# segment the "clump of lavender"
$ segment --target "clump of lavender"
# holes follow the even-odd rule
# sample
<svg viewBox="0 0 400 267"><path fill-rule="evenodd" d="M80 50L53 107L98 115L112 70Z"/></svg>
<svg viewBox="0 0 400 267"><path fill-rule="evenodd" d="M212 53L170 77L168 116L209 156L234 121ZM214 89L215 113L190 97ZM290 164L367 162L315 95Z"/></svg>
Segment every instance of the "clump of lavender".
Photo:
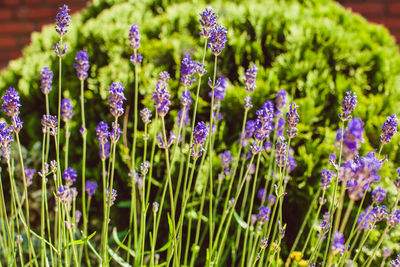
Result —
<svg viewBox="0 0 400 267"><path fill-rule="evenodd" d="M216 19L218 17L212 8L210 6L204 10L201 14L200 12L201 19L199 19L199 21L202 27L201 29L200 36L204 37L206 39L210 38L212 29L217 25Z"/></svg>
<svg viewBox="0 0 400 267"><path fill-rule="evenodd" d="M109 99L108 97L110 108L111 106L110 111L112 115L116 118L120 117L124 113L123 102L126 99L124 95L124 88L121 83L115 83L115 82L110 86L109 91Z"/></svg>
<svg viewBox="0 0 400 267"><path fill-rule="evenodd" d="M398 132L397 131L398 120L395 114L391 114L393 115L387 117L387 119L383 125L381 129L382 129L382 135L381 133L380 138L383 146L388 143L389 143L394 134Z"/></svg>
<svg viewBox="0 0 400 267"><path fill-rule="evenodd" d="M244 84L244 88L248 93L249 94L253 92L255 90L256 86L256 80L258 68L257 68L256 64L253 64L253 66L248 68L246 71L245 76L243 80Z"/></svg>
<svg viewBox="0 0 400 267"><path fill-rule="evenodd" d="M217 56L221 53L224 48L227 41L227 29L224 27L218 24L217 24L211 29L210 33L210 37L209 41L210 41L208 45L214 55Z"/></svg>
<svg viewBox="0 0 400 267"><path fill-rule="evenodd" d="M288 125L287 134L289 138L293 138L297 136L297 132L296 134L297 128L297 124L299 121L299 116L297 112L297 110L298 106L294 103L293 102L290 106L289 111L286 115L287 123Z"/></svg>
<svg viewBox="0 0 400 267"><path fill-rule="evenodd" d="M52 89L52 85L53 73L50 69L49 67L43 67L41 73L40 72L41 78L41 90L43 94L47 95Z"/></svg>
<svg viewBox="0 0 400 267"><path fill-rule="evenodd" d="M69 98L63 98L61 104L61 116L63 121L65 122L69 121L72 117L73 115L72 106L71 102Z"/></svg>
<svg viewBox="0 0 400 267"><path fill-rule="evenodd" d="M43 133L48 133L53 136L57 136L58 130L58 125L57 116L47 115L43 115L41 120L42 128Z"/></svg>
<svg viewBox="0 0 400 267"><path fill-rule="evenodd" d="M194 76L193 76L197 71L198 66L196 61L192 60L190 55L189 54L185 55L182 60L180 69L181 75L180 82L186 87L188 87L192 85L196 80Z"/></svg>
<svg viewBox="0 0 400 267"><path fill-rule="evenodd" d="M353 96L351 96L352 92L353 91L349 91L347 92L342 104L342 114L339 114L339 118L340 118L344 121L350 119L351 117L350 115L351 113L354 109L356 105L357 101L357 97L354 91Z"/></svg>
<svg viewBox="0 0 400 267"><path fill-rule="evenodd" d="M92 181L86 181L85 186L85 191L88 193L89 197L92 197L94 194L98 186L97 182L96 181L90 182Z"/></svg>
<svg viewBox="0 0 400 267"><path fill-rule="evenodd" d="M198 122L193 131L193 144L191 148L193 157L197 159L197 158L201 156L203 150L203 145L205 141L209 134L209 130L208 128L203 121L199 122ZM195 147L199 148L196 152Z"/></svg>
<svg viewBox="0 0 400 267"><path fill-rule="evenodd" d="M55 27L57 32L60 36L61 38L66 34L68 30L69 24L71 22L71 18L69 14L68 13L70 10L67 5L62 6L64 7L59 8L60 10L61 11L57 14L55 19L56 23L56 27Z"/></svg>
<svg viewBox="0 0 400 267"><path fill-rule="evenodd" d="M358 117L354 117L349 121L347 126L343 134L343 138L341 135L341 129L338 129L336 136L336 146L339 147L340 145L340 141L343 139L342 155L347 161L355 157L358 153L362 142L364 142L363 136L364 130L364 124L362 120Z"/></svg>
<svg viewBox="0 0 400 267"><path fill-rule="evenodd" d="M73 66L76 70L78 78L81 80L85 80L88 76L89 64L87 51L86 50L82 50L78 52L75 58L76 63Z"/></svg>
<svg viewBox="0 0 400 267"><path fill-rule="evenodd" d="M375 189L372 193L372 198L373 202L377 203L381 203L384 199L386 196L386 192L380 185L379 187Z"/></svg>
<svg viewBox="0 0 400 267"><path fill-rule="evenodd" d="M36 170L34 169L30 169L26 167L24 167L25 176L26 182L26 186L30 186L32 183L33 178L36 172Z"/></svg>
<svg viewBox="0 0 400 267"><path fill-rule="evenodd" d="M170 95L169 91L167 87L167 81L168 83L170 77L168 73L166 72L161 72L159 76L159 80L156 85L156 89L153 93L153 95L152 99L154 100L154 104L157 110L158 116L159 114L162 118L163 117L167 114L169 110L169 106L171 105L170 99Z"/></svg>
<svg viewBox="0 0 400 267"><path fill-rule="evenodd" d="M151 122L151 117L152 115L150 110L146 108L145 108L141 110L140 113L141 118L144 124L150 124Z"/></svg>
<svg viewBox="0 0 400 267"><path fill-rule="evenodd" d="M70 167L65 170L64 170L63 174L63 178L65 181L67 186L71 186L76 180L77 176L77 172L72 168Z"/></svg>
<svg viewBox="0 0 400 267"><path fill-rule="evenodd" d="M332 249L333 254L338 254L338 253L342 255L346 249L344 236L341 232L337 231L336 231L334 235L333 243L332 246L331 251Z"/></svg>

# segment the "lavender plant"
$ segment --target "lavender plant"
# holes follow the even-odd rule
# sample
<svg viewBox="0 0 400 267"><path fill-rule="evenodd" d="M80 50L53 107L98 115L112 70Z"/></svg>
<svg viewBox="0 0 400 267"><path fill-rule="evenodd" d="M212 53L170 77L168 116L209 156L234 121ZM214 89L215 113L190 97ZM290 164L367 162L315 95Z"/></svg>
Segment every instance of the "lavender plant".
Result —
<svg viewBox="0 0 400 267"><path fill-rule="evenodd" d="M218 67L218 62L225 60L223 52L228 40L228 30L217 21L218 16L210 6L200 13L200 35L204 40L203 57L197 62L193 53L182 56L178 82L172 83L170 74L164 70L160 72L151 98L155 105L138 109L143 103L139 95L139 66L144 59L138 52L141 37L138 24L132 25L127 36L133 52L130 60L134 66L134 110L132 119L125 109L126 91L121 82L113 82L109 88L108 101L110 114L93 129L86 129L84 81L89 77L89 61L86 49L77 52L74 67L80 83L80 111L73 111L73 101L61 97L62 59L68 49L63 41L71 20L68 7L64 5L56 19L56 30L60 38L55 48L59 61L58 116L50 115L50 99L53 74L49 67L42 67L40 88L45 96L46 112L41 118L42 130L41 166L38 175L41 179L40 227L31 224L30 213L34 195L29 189L35 182L35 170L25 167L27 159L23 156L19 134L23 129L20 114L22 108L17 89L9 88L3 97L2 111L10 118L0 124L0 142L1 156L6 160L10 182L9 195L5 194L2 179L0 183L0 246L4 252L2 258L7 265L27 265L44 266L112 266L116 264L127 266L252 266L343 266L355 263L364 266L374 266L382 257L381 266L398 266L399 258L389 261L391 252L381 247L389 233L399 226L400 167L390 189L381 180L381 172L389 157L381 155L383 146L389 145L397 131L398 120L396 114L388 116L381 129L380 146L367 153L362 152L365 130L363 120L351 115L357 112L357 94L351 91L346 92L338 119L340 123L327 165L321 172L320 184L293 243L286 236L286 230L292 223L283 215L287 204L285 198L298 153L296 145L303 137L302 128L307 122L301 123L302 107L295 104L294 96L282 89L277 92L275 100L267 98L261 106L252 102L251 96L257 87L257 64L251 64L244 74L243 83L246 95L243 99L242 129L236 135L237 142L221 149L218 135L226 128L221 107L230 84ZM119 193L131 182L129 205L130 210L125 233L114 227L119 225L113 219L113 210L119 209ZM73 113L81 113L82 158L69 157L70 122L74 122ZM99 163L95 176L86 181L86 168L94 168L86 161L87 139L96 133ZM200 93L210 97L208 122L198 115ZM95 207L96 214L88 215L95 198L101 199L102 208ZM61 134L65 135L63 164L60 158ZM175 97L180 95L181 108L173 113ZM12 154L15 149L14 140L20 168L15 168ZM122 132L119 122L120 117L132 123L132 128L124 124ZM127 172L116 172L116 165L126 164ZM126 135L132 134L131 151L128 148ZM200 81L211 72L207 87ZM395 187L395 202L389 198ZM212 56L211 65L207 64L208 55ZM118 155L125 156L129 160L119 160ZM197 88L193 95L190 90L192 86ZM168 85L178 86L170 91ZM112 117L111 126L105 122ZM102 192L96 193L99 184ZM100 235L94 231L101 228ZM149 153L149 140L152 144ZM75 93L71 90L71 99ZM122 134L123 144L119 140Z"/></svg>

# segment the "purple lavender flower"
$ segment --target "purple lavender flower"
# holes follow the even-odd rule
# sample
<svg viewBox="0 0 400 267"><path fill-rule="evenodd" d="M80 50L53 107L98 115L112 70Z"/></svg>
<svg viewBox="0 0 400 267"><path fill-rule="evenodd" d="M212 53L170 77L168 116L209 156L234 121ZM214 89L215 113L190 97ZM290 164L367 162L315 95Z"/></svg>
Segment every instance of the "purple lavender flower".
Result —
<svg viewBox="0 0 400 267"><path fill-rule="evenodd" d="M333 178L333 171L329 170L328 171L325 167L321 172L321 185L320 187L324 190L328 189L331 185L331 182Z"/></svg>
<svg viewBox="0 0 400 267"><path fill-rule="evenodd" d="M233 159L231 155L229 150L226 150L220 155L221 159L221 166L224 170L226 176L227 175L229 174L229 166Z"/></svg>
<svg viewBox="0 0 400 267"><path fill-rule="evenodd" d="M265 102L262 108L256 112L257 117L255 125L255 131L254 136L256 139L261 141L266 139L269 135L269 134L273 129L273 113L274 115L273 103L270 101L266 101L268 102Z"/></svg>
<svg viewBox="0 0 400 267"><path fill-rule="evenodd" d="M380 203L383 201L386 196L386 192L380 185L379 187L375 189L372 193L372 196L373 202Z"/></svg>
<svg viewBox="0 0 400 267"><path fill-rule="evenodd" d="M170 132L170 136L167 142L168 143L165 143L162 135L160 131L156 138L158 139L159 143L160 144L158 144L160 148L164 148L165 149L170 147L176 139L176 135L171 131Z"/></svg>
<svg viewBox="0 0 400 267"><path fill-rule="evenodd" d="M193 145L202 146L207 138L209 133L209 129L208 128L203 121L199 121L201 122L198 122L193 131Z"/></svg>
<svg viewBox="0 0 400 267"><path fill-rule="evenodd" d="M67 43L66 45L65 43L63 48L60 43L57 43L53 48L57 56L61 57L65 55L68 49Z"/></svg>
<svg viewBox="0 0 400 267"><path fill-rule="evenodd" d="M11 126L13 130L16 133L20 133L18 132L22 129L23 123L18 116L13 116L15 117L11 117Z"/></svg>
<svg viewBox="0 0 400 267"><path fill-rule="evenodd" d="M167 87L167 83L169 79L169 74L166 72L161 72L159 76L159 80L156 85L156 89L153 93L152 99L154 100L154 104L157 110L158 115L162 116L162 117L166 115L167 114L169 110L169 106L171 105L170 99L170 95L169 91Z"/></svg>
<svg viewBox="0 0 400 267"><path fill-rule="evenodd" d="M110 135L109 131L109 127L108 124L102 121L101 120L96 128L96 136L99 142L99 144L104 144L108 142L108 138Z"/></svg>
<svg viewBox="0 0 400 267"><path fill-rule="evenodd" d="M63 121L66 122L70 120L72 118L73 114L72 109L72 105L70 101L71 100L67 98L63 98L61 104L61 116Z"/></svg>
<svg viewBox="0 0 400 267"><path fill-rule="evenodd" d="M320 227L321 225L321 232L324 236L327 233L330 227L330 225L329 220L325 220L325 219L321 222Z"/></svg>
<svg viewBox="0 0 400 267"><path fill-rule="evenodd" d="M283 88L277 93L276 102L275 100L276 110L277 114L281 114L282 113L282 109L285 107L287 98L287 93Z"/></svg>
<svg viewBox="0 0 400 267"><path fill-rule="evenodd" d="M344 235L338 231L336 231L334 236L333 241L332 247L331 249L334 255L335 254L339 253L342 255L346 249Z"/></svg>
<svg viewBox="0 0 400 267"><path fill-rule="evenodd" d="M192 85L196 80L194 76L193 76L196 72L198 67L197 62L193 60L191 60L191 56L188 54L186 55L185 55L183 59L182 58L180 73L181 71L181 75L180 82L186 87L188 87Z"/></svg>
<svg viewBox="0 0 400 267"><path fill-rule="evenodd" d="M400 267L400 254L398 254L397 257L397 259L395 259L391 261L390 260L389 267Z"/></svg>
<svg viewBox="0 0 400 267"><path fill-rule="evenodd" d="M243 80L244 84L244 88L249 94L253 92L255 90L256 86L256 78L258 69L256 66L256 64L253 64L253 66L248 68L246 71L245 76Z"/></svg>
<svg viewBox="0 0 400 267"><path fill-rule="evenodd" d="M217 56L220 54L225 46L225 44L227 41L227 32L226 28L218 24L217 24L211 29L210 34L210 38L208 46L211 50L214 55Z"/></svg>
<svg viewBox="0 0 400 267"><path fill-rule="evenodd" d="M384 259L386 259L386 258L390 257L391 253L391 250L389 248L385 247L383 247L382 250L382 254ZM400 261L399 263L399 267L400 267Z"/></svg>
<svg viewBox="0 0 400 267"><path fill-rule="evenodd" d="M378 206L374 208L375 212L376 220L379 221L380 221L387 217L388 215L387 209L385 205L383 205L380 207Z"/></svg>
<svg viewBox="0 0 400 267"><path fill-rule="evenodd" d="M218 79L215 85L214 92L214 100L215 102L219 102L223 100L225 97L225 95L228 83L226 78L224 77L222 77ZM212 92L209 92L209 96L211 99L212 95Z"/></svg>
<svg viewBox="0 0 400 267"><path fill-rule="evenodd" d="M57 191L56 195L61 202L62 204L66 204L71 202L72 200L72 195L70 189L68 187L61 185L60 185Z"/></svg>
<svg viewBox="0 0 400 267"><path fill-rule="evenodd" d="M342 114L339 114L339 118L340 118L343 120L347 120L351 118L350 115L350 114L354 109L356 105L357 101L357 97L354 91L353 96L351 96L352 91L349 91L345 94L347 94L343 100L342 107Z"/></svg>
<svg viewBox="0 0 400 267"><path fill-rule="evenodd" d="M289 173L294 169L297 165L295 158L293 157L289 154L287 159L286 168L286 172ZM291 151L290 149L289 151Z"/></svg>
<svg viewBox="0 0 400 267"><path fill-rule="evenodd" d="M293 138L297 135L296 130L297 132L296 126L297 128L297 124L299 121L299 116L297 112L297 110L298 106L294 103L293 102L290 106L289 112L286 115L287 123L288 125L287 134L289 138Z"/></svg>
<svg viewBox="0 0 400 267"><path fill-rule="evenodd" d="M32 184L32 180L36 172L36 170L34 169L30 169L26 167L24 167L25 176L26 182L26 186L28 187Z"/></svg>
<svg viewBox="0 0 400 267"><path fill-rule="evenodd" d="M397 131L398 120L395 114L391 114L393 115L387 117L387 119L384 124L381 128L382 130L382 135L381 133L380 138L383 146L388 143L389 143L394 134L398 132Z"/></svg>
<svg viewBox="0 0 400 267"><path fill-rule="evenodd" d="M2 110L5 114L11 117L18 116L19 112L19 108L21 105L19 96L17 92L14 88L9 88L6 92L4 96L1 98L3 99Z"/></svg>
<svg viewBox="0 0 400 267"><path fill-rule="evenodd" d="M191 96L190 91L186 90L184 90L181 97L180 102L181 100L181 104L183 108L188 110L189 109L191 104L192 104L192 100Z"/></svg>
<svg viewBox="0 0 400 267"><path fill-rule="evenodd" d="M375 224L377 221L377 217L376 215L377 209L375 209L370 206L364 210L366 211L362 213L361 213L357 219L358 228L359 230L368 229L373 229L375 228Z"/></svg>
<svg viewBox="0 0 400 267"><path fill-rule="evenodd" d="M196 72L200 77L206 74L207 72L205 68L204 64L203 64L199 62L197 62L196 71Z"/></svg>
<svg viewBox="0 0 400 267"><path fill-rule="evenodd" d="M89 197L92 197L94 194L98 186L97 182L93 181L94 182L88 181L86 181L85 186L85 191L88 193Z"/></svg>
<svg viewBox="0 0 400 267"><path fill-rule="evenodd" d="M387 223L392 227L397 227L397 226L400 222L400 210L394 210L394 211L390 213L390 214L387 218Z"/></svg>
<svg viewBox="0 0 400 267"><path fill-rule="evenodd" d="M268 238L265 238L265 237L261 239L260 244L260 249L265 250L268 245Z"/></svg>
<svg viewBox="0 0 400 267"><path fill-rule="evenodd" d="M396 170L398 174L398 175L397 179L393 182L397 189L398 190L400 190L400 167Z"/></svg>
<svg viewBox="0 0 400 267"><path fill-rule="evenodd" d="M277 121L276 130L278 137L283 136L283 132L285 128L285 120L281 117L279 117Z"/></svg>
<svg viewBox="0 0 400 267"><path fill-rule="evenodd" d="M108 97L110 108L111 106L110 111L112 115L116 118L117 118L122 115L123 115L124 111L123 106L123 101L126 100L126 99L123 92L124 88L121 83L115 83L115 82L110 86L109 91L109 99Z"/></svg>
<svg viewBox="0 0 400 267"><path fill-rule="evenodd" d="M265 189L263 188L262 188L258 190L257 194L258 200L259 198L262 202L262 204L265 200L267 194L266 193Z"/></svg>
<svg viewBox="0 0 400 267"><path fill-rule="evenodd" d="M217 25L216 18L217 20L217 16L213 9L210 6L204 10L201 14L200 12L201 19L199 19L199 21L202 27L201 29L200 36L204 37L206 39L210 38L212 29Z"/></svg>
<svg viewBox="0 0 400 267"><path fill-rule="evenodd" d="M89 64L87 51L86 50L82 50L78 52L75 58L76 63L73 65L76 70L77 74L78 77L81 81L86 79L88 76Z"/></svg>
<svg viewBox="0 0 400 267"><path fill-rule="evenodd" d="M285 140L282 137L276 144L276 164L280 167L282 168L284 166L285 162L286 153L287 149L287 143L283 141Z"/></svg>
<svg viewBox="0 0 400 267"><path fill-rule="evenodd" d="M56 116L48 115L43 115L41 121L43 133L48 133L53 136L56 136L58 132L58 120Z"/></svg>
<svg viewBox="0 0 400 267"><path fill-rule="evenodd" d="M11 142L14 141L13 136L13 131L11 126L8 126L8 128L6 123L0 123L0 140L1 156L8 161L9 160L11 151L10 146Z"/></svg>
<svg viewBox="0 0 400 267"><path fill-rule="evenodd" d="M134 65L140 64L143 60L143 56L141 54L137 53L135 54L133 54L130 59L131 63Z"/></svg>
<svg viewBox="0 0 400 267"><path fill-rule="evenodd" d="M111 207L114 203L116 199L117 195L117 190L113 189L111 191L111 197L110 194L110 190L108 189L106 189L106 197L107 195L106 201L107 205L110 198L110 205Z"/></svg>
<svg viewBox="0 0 400 267"><path fill-rule="evenodd" d="M250 144L250 149L253 155L255 155L262 152L264 149L265 148L257 144L259 143L256 142L252 142L254 143Z"/></svg>
<svg viewBox="0 0 400 267"><path fill-rule="evenodd" d="M343 157L347 160L349 160L358 154L362 142L364 142L363 136L364 130L364 124L360 118L354 116L348 123L343 135ZM336 135L336 147L340 147L341 135L341 131L339 128Z"/></svg>
<svg viewBox="0 0 400 267"><path fill-rule="evenodd" d="M110 133L110 139L113 143L117 143L118 139L119 140L120 135L122 132L120 129L120 125L118 123L114 122L112 124L112 129Z"/></svg>
<svg viewBox="0 0 400 267"><path fill-rule="evenodd" d="M260 224L262 224L268 221L269 220L269 216L271 211L269 207L265 206L267 207L261 206L259 209L259 213L257 214L257 218Z"/></svg>
<svg viewBox="0 0 400 267"><path fill-rule="evenodd" d="M255 131L255 125L256 125L255 121L252 120L248 120L246 123L243 137L242 134L240 136L239 141L243 147L247 145L247 141L252 137Z"/></svg>
<svg viewBox="0 0 400 267"><path fill-rule="evenodd" d="M41 78L41 90L43 94L47 95L52 89L52 85L53 73L50 69L49 67L43 67L41 73L40 72Z"/></svg>
<svg viewBox="0 0 400 267"><path fill-rule="evenodd" d="M182 126L188 126L190 122L189 111L188 109L180 109L177 115L177 120L180 125L181 121L182 120ZM182 114L183 114L183 118L182 118Z"/></svg>
<svg viewBox="0 0 400 267"><path fill-rule="evenodd" d="M148 124L151 123L151 115L152 117L151 111L147 108L145 108L141 110L140 113L141 118L144 124Z"/></svg>
<svg viewBox="0 0 400 267"><path fill-rule="evenodd" d="M129 33L129 37L130 45L134 50L137 50L140 46L140 40L141 36L139 32L139 25L137 25L136 23L132 25L131 26Z"/></svg>
<svg viewBox="0 0 400 267"><path fill-rule="evenodd" d="M251 98L249 95L245 97L244 104L244 108L248 110L252 108L253 106L251 102Z"/></svg>
<svg viewBox="0 0 400 267"><path fill-rule="evenodd" d="M63 178L68 186L70 186L75 182L77 177L77 172L72 168L70 167L65 170L64 170L63 174Z"/></svg>
<svg viewBox="0 0 400 267"><path fill-rule="evenodd" d="M56 23L56 27L55 27L57 32L60 36L61 38L67 33L70 21L71 21L71 18L69 14L68 13L70 10L67 5L63 5L65 6L59 8L60 10L60 11L56 16L56 20L55 18Z"/></svg>
<svg viewBox="0 0 400 267"><path fill-rule="evenodd" d="M110 154L110 143L108 140L105 144L101 145L100 145L99 149L99 153L100 159L104 160L108 158Z"/></svg>

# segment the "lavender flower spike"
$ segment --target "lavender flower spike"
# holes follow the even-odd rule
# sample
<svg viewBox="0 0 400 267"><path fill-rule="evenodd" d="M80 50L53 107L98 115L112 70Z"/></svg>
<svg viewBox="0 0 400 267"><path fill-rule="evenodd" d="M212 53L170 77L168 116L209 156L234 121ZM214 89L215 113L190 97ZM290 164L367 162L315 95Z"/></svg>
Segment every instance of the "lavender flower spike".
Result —
<svg viewBox="0 0 400 267"><path fill-rule="evenodd" d="M297 124L299 121L299 116L297 112L297 110L298 106L294 103L293 102L290 106L289 112L286 115L287 122L288 126L287 133L289 138L293 138L297 135L296 130L297 132L296 126L297 128Z"/></svg>
<svg viewBox="0 0 400 267"><path fill-rule="evenodd" d="M50 69L49 67L43 67L41 73L40 72L41 78L41 90L43 94L47 95L52 89L52 85L53 73Z"/></svg>
<svg viewBox="0 0 400 267"><path fill-rule="evenodd" d="M344 99L342 105L342 114L339 114L339 118L343 119L341 120L346 120L350 119L350 114L354 109L356 105L357 101L357 97L355 93L354 92L352 97L351 95L352 91L349 91L345 94L347 94Z"/></svg>
<svg viewBox="0 0 400 267"><path fill-rule="evenodd" d="M208 45L214 55L217 56L221 53L224 48L227 41L227 32L226 28L218 24L211 30L211 32L210 41Z"/></svg>
<svg viewBox="0 0 400 267"><path fill-rule="evenodd" d="M88 76L89 64L87 52L86 50L82 50L78 52L75 58L76 63L73 65L76 70L77 74L78 77L81 81L86 79Z"/></svg>
<svg viewBox="0 0 400 267"><path fill-rule="evenodd" d="M7 127L6 123L0 123L0 142L1 156L8 161L9 160L11 151L10 146L12 141L14 141L13 136L13 131L11 126L9 126Z"/></svg>
<svg viewBox="0 0 400 267"><path fill-rule="evenodd" d="M203 147L202 147L205 141L209 134L209 129L202 120L201 122L198 122L193 131L193 144L191 148L193 157L196 159L201 156L203 149L204 151ZM195 151L194 147L196 146L200 148L200 149L196 151Z"/></svg>
<svg viewBox="0 0 400 267"><path fill-rule="evenodd" d="M167 114L169 110L169 106L171 105L170 99L170 95L169 91L167 87L167 83L169 79L170 78L168 73L166 72L161 72L159 76L159 80L156 85L156 89L153 93L153 95L152 99L154 100L154 104L157 110L158 115L162 116L162 117L166 115Z"/></svg>
<svg viewBox="0 0 400 267"><path fill-rule="evenodd" d="M248 68L245 74L245 76L243 80L245 85L244 87L246 91L250 94L252 92L253 92L256 87L256 78L258 69L256 66L256 64L253 64L253 66Z"/></svg>
<svg viewBox="0 0 400 267"><path fill-rule="evenodd" d="M70 168L65 169L63 173L63 178L68 186L70 186L75 182L77 177L77 173L74 169L70 167Z"/></svg>
<svg viewBox="0 0 400 267"><path fill-rule="evenodd" d="M287 98L287 93L283 88L277 93L276 102L275 100L277 112L281 113L283 108L285 107Z"/></svg>
<svg viewBox="0 0 400 267"><path fill-rule="evenodd" d="M140 113L141 118L144 124L148 124L151 123L151 117L152 115L150 110L146 108L145 108L141 110Z"/></svg>
<svg viewBox="0 0 400 267"><path fill-rule="evenodd" d="M36 172L36 170L34 169L30 169L26 167L24 167L25 177L26 181L26 185L29 187L32 183L32 180Z"/></svg>
<svg viewBox="0 0 400 267"><path fill-rule="evenodd" d="M199 19L199 21L202 27L200 33L198 34L206 39L210 38L211 34L211 30L214 28L217 23L216 22L217 16L213 9L210 6L204 10L201 14L200 12L201 19Z"/></svg>
<svg viewBox="0 0 400 267"><path fill-rule="evenodd" d="M66 98L63 98L61 104L61 116L63 121L66 122L68 121L72 118L73 114L72 109L72 105L70 99Z"/></svg>
<svg viewBox="0 0 400 267"><path fill-rule="evenodd" d="M190 92L191 91L185 90L183 92L180 100L183 108L186 110L190 109L190 105L192 104L192 100Z"/></svg>
<svg viewBox="0 0 400 267"><path fill-rule="evenodd" d="M387 117L387 119L381 129L382 129L382 133L380 136L381 141L383 145L389 143L394 134L398 132L397 131L398 120L395 114L391 114L393 115Z"/></svg>
<svg viewBox="0 0 400 267"><path fill-rule="evenodd" d="M89 197L92 197L94 194L98 186L97 182L86 181L85 186L85 191L88 193Z"/></svg>
<svg viewBox="0 0 400 267"><path fill-rule="evenodd" d="M135 50L139 48L140 46L140 40L141 36L139 32L139 25L135 23L136 24L131 25L130 31L129 32L129 36L130 46Z"/></svg>
<svg viewBox="0 0 400 267"><path fill-rule="evenodd" d="M57 116L47 115L43 115L42 120L41 118L42 129L43 133L48 133L53 136L56 136L58 132L58 121Z"/></svg>
<svg viewBox="0 0 400 267"><path fill-rule="evenodd" d="M187 56L186 54L182 60L180 69L181 75L180 82L186 87L188 87L192 85L192 83L196 81L195 77L193 75L197 72L198 66L196 61L192 60L191 61L191 56L187 54Z"/></svg>
<svg viewBox="0 0 400 267"><path fill-rule="evenodd" d="M17 91L13 88L9 88L6 92L5 95L1 98L3 99L2 110L5 114L11 117L18 116L19 112L19 107L21 106L20 101L20 99Z"/></svg>
<svg viewBox="0 0 400 267"><path fill-rule="evenodd" d="M344 236L341 232L337 231L336 231L334 236L332 248L332 252L335 254L339 253L342 254L343 254L346 249Z"/></svg>
<svg viewBox="0 0 400 267"><path fill-rule="evenodd" d="M110 111L112 115L116 118L117 118L122 115L123 115L124 111L123 106L123 101L126 100L126 99L123 92L124 88L121 83L115 83L115 82L110 86L109 91L110 94L108 99L110 107L111 107Z"/></svg>
<svg viewBox="0 0 400 267"><path fill-rule="evenodd" d="M62 6L64 7L59 8L60 10L60 11L56 16L56 20L55 18L56 23L56 27L55 27L57 32L60 36L61 38L67 33L70 21L71 21L71 18L69 14L68 13L70 10L67 5Z"/></svg>

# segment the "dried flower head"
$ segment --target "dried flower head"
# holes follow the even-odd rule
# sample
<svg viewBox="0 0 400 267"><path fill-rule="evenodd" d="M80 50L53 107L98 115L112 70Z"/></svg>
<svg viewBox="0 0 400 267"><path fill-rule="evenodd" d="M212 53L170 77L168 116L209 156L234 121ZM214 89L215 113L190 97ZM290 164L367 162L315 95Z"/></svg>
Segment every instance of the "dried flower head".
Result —
<svg viewBox="0 0 400 267"><path fill-rule="evenodd" d="M58 132L58 121L56 116L48 115L43 115L41 120L42 128L43 133L48 133L53 136L56 136Z"/></svg>
<svg viewBox="0 0 400 267"><path fill-rule="evenodd" d="M140 113L141 118L144 124L148 124L151 123L151 115L152 117L151 111L147 108L145 108L141 110Z"/></svg>

